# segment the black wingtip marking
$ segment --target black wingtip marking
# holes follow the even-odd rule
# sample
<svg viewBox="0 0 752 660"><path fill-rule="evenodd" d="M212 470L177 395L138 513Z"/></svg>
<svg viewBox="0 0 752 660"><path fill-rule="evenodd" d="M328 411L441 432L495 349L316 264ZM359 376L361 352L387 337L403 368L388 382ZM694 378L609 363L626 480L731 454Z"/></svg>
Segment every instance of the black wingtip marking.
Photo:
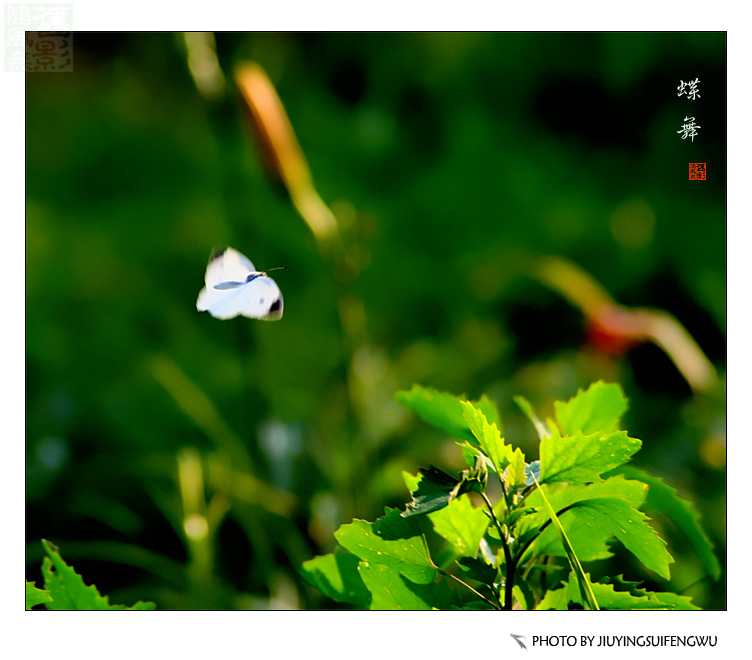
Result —
<svg viewBox="0 0 752 660"><path fill-rule="evenodd" d="M281 298L276 299L269 309L269 314L276 312L280 310L282 306Z"/></svg>
<svg viewBox="0 0 752 660"><path fill-rule="evenodd" d="M229 248L228 246L221 246L217 247L214 247L210 255L209 262L210 263L221 257Z"/></svg>

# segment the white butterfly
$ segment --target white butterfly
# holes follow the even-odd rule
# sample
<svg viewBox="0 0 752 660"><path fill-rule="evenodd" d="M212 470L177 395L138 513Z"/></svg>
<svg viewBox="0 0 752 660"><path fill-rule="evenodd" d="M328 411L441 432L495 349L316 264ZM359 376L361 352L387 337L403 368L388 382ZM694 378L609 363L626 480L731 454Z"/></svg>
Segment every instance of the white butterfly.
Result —
<svg viewBox="0 0 752 660"><path fill-rule="evenodd" d="M252 262L242 254L232 248L228 247L212 253L206 270L205 281L206 286L200 291L196 304L198 311L207 311L216 318L229 319L239 315L266 320L279 320L283 314L283 299L278 285L264 272L256 271Z"/></svg>

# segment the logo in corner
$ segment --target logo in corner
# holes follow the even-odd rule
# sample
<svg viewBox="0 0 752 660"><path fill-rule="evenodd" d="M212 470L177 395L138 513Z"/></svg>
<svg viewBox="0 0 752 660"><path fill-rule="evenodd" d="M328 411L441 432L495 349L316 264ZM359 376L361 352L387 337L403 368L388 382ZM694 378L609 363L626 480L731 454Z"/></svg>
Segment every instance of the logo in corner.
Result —
<svg viewBox="0 0 752 660"><path fill-rule="evenodd" d="M522 649L527 650L527 648L525 644L524 644L522 640L526 638L525 637L521 635L510 634L515 639Z"/></svg>

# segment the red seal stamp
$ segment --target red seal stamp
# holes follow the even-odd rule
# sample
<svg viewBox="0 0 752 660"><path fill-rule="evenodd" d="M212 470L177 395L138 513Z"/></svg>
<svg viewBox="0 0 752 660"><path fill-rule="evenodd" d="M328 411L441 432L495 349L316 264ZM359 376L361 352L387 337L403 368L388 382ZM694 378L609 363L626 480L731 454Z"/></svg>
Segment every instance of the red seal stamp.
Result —
<svg viewBox="0 0 752 660"><path fill-rule="evenodd" d="M689 180L706 180L706 163L689 163Z"/></svg>

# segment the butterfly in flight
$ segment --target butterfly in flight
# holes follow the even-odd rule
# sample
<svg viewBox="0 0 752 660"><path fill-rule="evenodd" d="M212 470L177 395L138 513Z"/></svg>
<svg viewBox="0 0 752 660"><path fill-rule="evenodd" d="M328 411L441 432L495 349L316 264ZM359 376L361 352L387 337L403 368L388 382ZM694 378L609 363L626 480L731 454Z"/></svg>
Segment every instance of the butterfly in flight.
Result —
<svg viewBox="0 0 752 660"><path fill-rule="evenodd" d="M266 272L257 271L249 259L233 248L228 247L212 252L205 275L205 286L200 292L196 304L198 311L208 311L213 317L225 320L239 315L264 320L279 320L283 314L283 299L280 289L274 280L267 276Z"/></svg>

